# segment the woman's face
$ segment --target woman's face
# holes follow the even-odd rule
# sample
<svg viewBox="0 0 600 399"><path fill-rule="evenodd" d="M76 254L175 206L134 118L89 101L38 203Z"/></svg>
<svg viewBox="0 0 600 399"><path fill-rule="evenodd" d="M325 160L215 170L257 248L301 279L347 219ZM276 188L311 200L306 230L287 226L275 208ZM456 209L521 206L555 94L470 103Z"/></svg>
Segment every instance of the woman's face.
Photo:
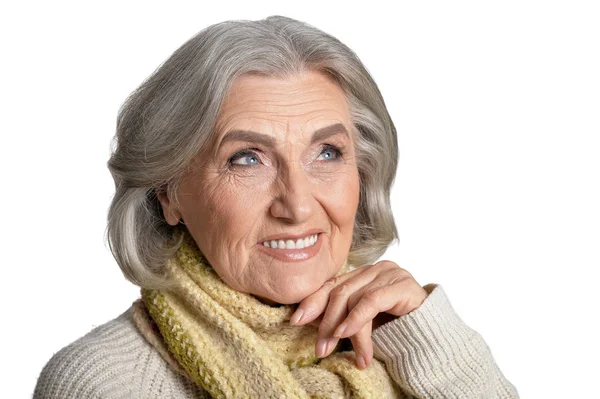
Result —
<svg viewBox="0 0 600 399"><path fill-rule="evenodd" d="M330 78L318 72L306 72L292 78L282 79L253 75L243 75L235 80L224 103L217 123L216 138L208 150L199 155L179 188L180 208L175 208L166 196L159 195L168 223L175 225L182 218L198 246L215 270L227 284L236 290L254 295L266 302L288 304L300 302L338 272L349 252L359 197L359 180L348 106L342 89Z"/></svg>

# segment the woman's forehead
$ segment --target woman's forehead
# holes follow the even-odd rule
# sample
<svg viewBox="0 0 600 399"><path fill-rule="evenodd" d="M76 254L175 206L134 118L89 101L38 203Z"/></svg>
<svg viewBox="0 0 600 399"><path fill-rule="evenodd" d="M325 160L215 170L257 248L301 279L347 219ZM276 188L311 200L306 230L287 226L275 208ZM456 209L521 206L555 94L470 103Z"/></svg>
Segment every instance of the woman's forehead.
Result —
<svg viewBox="0 0 600 399"><path fill-rule="evenodd" d="M217 123L217 131L222 135L233 129L254 130L267 134L282 130L290 130L312 134L316 130L332 123L341 123L345 125L349 122L349 114L347 102L344 92L335 81L322 73L310 71L284 78L270 77L256 75L242 75L234 81L222 106Z"/></svg>

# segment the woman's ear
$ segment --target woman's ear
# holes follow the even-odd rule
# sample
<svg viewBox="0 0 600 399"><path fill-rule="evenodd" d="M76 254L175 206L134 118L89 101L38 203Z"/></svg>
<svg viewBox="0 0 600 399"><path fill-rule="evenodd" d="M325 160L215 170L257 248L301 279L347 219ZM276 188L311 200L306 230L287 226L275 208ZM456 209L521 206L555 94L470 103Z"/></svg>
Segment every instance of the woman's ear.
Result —
<svg viewBox="0 0 600 399"><path fill-rule="evenodd" d="M169 225L174 226L178 224L181 218L181 213L177 210L164 189L158 189L157 192L157 197L161 205L163 213L165 219Z"/></svg>

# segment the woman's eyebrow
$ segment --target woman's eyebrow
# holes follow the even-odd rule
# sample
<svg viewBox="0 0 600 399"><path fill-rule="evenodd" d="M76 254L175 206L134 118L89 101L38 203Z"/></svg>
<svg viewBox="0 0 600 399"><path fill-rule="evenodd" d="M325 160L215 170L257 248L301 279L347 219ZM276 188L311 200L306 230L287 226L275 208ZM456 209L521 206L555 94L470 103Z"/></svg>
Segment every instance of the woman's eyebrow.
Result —
<svg viewBox="0 0 600 399"><path fill-rule="evenodd" d="M275 147L276 139L269 135L247 130L232 130L225 135L221 141L219 147L223 145L224 143L232 141L239 141L255 143L268 147ZM331 136L341 133L349 137L347 130L342 123L337 123L319 129L314 132L311 138L311 144L320 141L324 140Z"/></svg>
<svg viewBox="0 0 600 399"><path fill-rule="evenodd" d="M314 132L311 139L311 144L320 141L324 140L334 135L339 134L343 134L349 138L348 131L342 123L337 123L319 129Z"/></svg>
<svg viewBox="0 0 600 399"><path fill-rule="evenodd" d="M234 142L236 141L249 142L261 144L267 147L274 147L276 143L276 139L274 137L256 132L245 130L232 130L225 135L221 141L220 146L221 146L227 142Z"/></svg>

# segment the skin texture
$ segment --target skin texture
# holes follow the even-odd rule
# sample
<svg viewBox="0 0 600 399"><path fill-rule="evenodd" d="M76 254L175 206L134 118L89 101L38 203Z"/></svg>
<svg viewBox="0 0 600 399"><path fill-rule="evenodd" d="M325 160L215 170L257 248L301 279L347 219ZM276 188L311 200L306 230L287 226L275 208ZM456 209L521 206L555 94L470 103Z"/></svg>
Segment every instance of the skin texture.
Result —
<svg viewBox="0 0 600 399"><path fill-rule="evenodd" d="M359 196L359 178L355 155L353 131L345 94L333 79L318 72L308 71L284 79L249 74L238 77L233 83L221 109L213 141L207 150L197 156L182 181L179 189L180 207L176 207L164 191L157 193L167 222L174 226L182 219L204 255L224 282L238 291L251 294L269 304L300 304L291 322L296 325L311 323L319 326L319 338L316 344L316 355L327 356L334 348L340 337L333 337L334 331L348 315L348 327L341 337L350 337L353 343L359 369L368 366L372 358L371 334L373 326L416 309L428 295L408 272L387 261L365 266L334 279L349 253ZM321 245L318 252L307 260L287 261L270 256L261 247L265 239L274 235L304 235L309 231L320 232ZM314 141L314 131L340 123L347 133L341 131ZM247 137L231 138L236 130L256 132ZM258 135L269 140L256 141Z"/></svg>

